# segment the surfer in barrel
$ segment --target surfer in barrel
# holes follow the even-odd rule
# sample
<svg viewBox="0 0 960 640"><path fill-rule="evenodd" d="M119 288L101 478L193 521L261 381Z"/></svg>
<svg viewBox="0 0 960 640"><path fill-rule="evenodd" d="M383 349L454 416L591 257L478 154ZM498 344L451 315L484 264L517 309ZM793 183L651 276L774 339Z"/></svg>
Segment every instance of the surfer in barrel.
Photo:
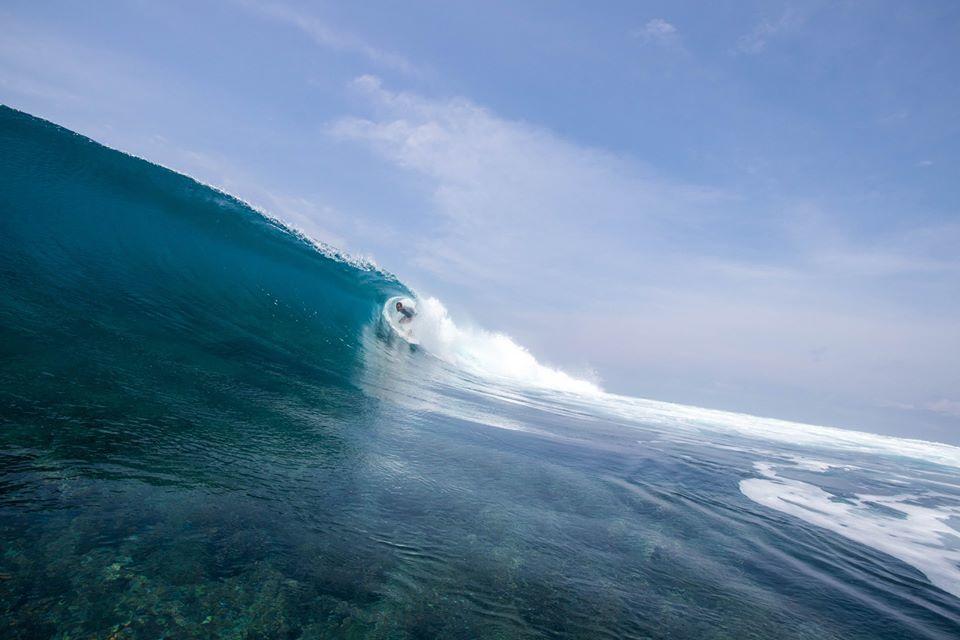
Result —
<svg viewBox="0 0 960 640"><path fill-rule="evenodd" d="M397 311L401 316L398 323L404 324L409 323L413 318L416 314L414 310L408 307L405 307L401 301L397 301L395 307Z"/></svg>

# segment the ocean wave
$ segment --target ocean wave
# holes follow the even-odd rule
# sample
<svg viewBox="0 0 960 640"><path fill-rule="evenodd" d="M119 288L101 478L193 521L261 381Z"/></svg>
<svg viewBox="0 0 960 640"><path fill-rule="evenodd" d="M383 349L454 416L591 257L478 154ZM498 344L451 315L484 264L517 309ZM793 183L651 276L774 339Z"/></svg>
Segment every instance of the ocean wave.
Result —
<svg viewBox="0 0 960 640"><path fill-rule="evenodd" d="M111 623L137 619L146 638L158 634L142 603L156 601L180 617L183 597L198 603L194 632L219 623L247 625L255 593L260 611L287 614L301 628L342 629L345 606L357 622L418 630L419 621L508 612L492 635L515 637L524 625L536 636L704 637L705 634L845 638L879 629L890 637L955 637L957 584L958 447L609 394L598 385L546 365L508 336L456 321L437 298L417 293L388 271L311 239L233 196L13 110L0 107L0 335L0 401L5 409L0 434L0 534L19 573L0 585L24 638L55 635L46 618L79 635L102 635L97 612L114 611ZM409 299L418 314L405 336L383 321L385 303L397 296ZM210 619L229 600L234 612ZM79 577L75 583L49 579L51 575Z"/></svg>

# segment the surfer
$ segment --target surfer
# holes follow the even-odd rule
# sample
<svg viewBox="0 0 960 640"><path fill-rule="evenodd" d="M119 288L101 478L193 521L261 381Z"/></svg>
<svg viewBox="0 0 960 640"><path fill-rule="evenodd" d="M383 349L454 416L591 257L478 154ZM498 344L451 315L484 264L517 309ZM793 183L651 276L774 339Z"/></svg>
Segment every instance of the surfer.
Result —
<svg viewBox="0 0 960 640"><path fill-rule="evenodd" d="M395 306L398 313L404 316L399 319L399 323L404 324L410 322L416 314L414 310L405 307L401 301L397 301Z"/></svg>

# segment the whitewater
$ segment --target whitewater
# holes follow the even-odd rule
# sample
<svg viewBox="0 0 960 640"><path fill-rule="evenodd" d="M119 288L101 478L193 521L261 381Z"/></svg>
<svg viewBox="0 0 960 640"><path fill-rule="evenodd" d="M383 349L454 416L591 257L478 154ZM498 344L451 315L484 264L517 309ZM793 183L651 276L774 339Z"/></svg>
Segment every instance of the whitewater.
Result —
<svg viewBox="0 0 960 640"><path fill-rule="evenodd" d="M621 396L543 363L508 336L454 320L440 300L413 290L386 270L317 242L222 191L9 108L0 108L0 334L0 403L0 621L9 637L189 637L740 638L954 638L960 634L960 447ZM385 321L384 305L398 296L415 302L414 343Z"/></svg>

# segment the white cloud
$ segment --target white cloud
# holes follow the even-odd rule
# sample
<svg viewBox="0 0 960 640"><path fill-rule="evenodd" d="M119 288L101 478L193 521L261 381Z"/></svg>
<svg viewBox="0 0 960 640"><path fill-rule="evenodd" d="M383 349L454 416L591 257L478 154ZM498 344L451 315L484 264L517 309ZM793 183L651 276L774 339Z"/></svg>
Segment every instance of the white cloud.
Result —
<svg viewBox="0 0 960 640"><path fill-rule="evenodd" d="M598 271L623 272L638 268L633 252L650 245L657 225L682 221L685 215L729 197L718 190L670 181L635 162L603 151L573 144L546 130L523 122L506 120L465 99L429 100L412 94L387 91L373 76L362 76L353 85L371 100L379 118L344 118L329 128L336 137L363 143L394 164L427 180L433 201L431 232L417 241L416 260L420 266L448 282L471 283L480 290L511 289L516 294L554 295L564 290L573 295L588 295ZM590 261L590 270L574 268L575 262Z"/></svg>
<svg viewBox="0 0 960 640"><path fill-rule="evenodd" d="M793 11L787 10L777 20L764 19L759 22L751 32L740 37L737 42L735 48L736 52L749 55L761 54L766 48L769 42L776 37L799 28L803 24L804 20L800 15Z"/></svg>
<svg viewBox="0 0 960 640"><path fill-rule="evenodd" d="M319 46L335 51L359 55L376 64L409 74L418 74L417 68L402 55L376 47L357 35L330 25L313 15L301 11L285 4L269 2L255 2L251 0L235 0L238 4L256 13L273 20L294 27L303 33Z"/></svg>
<svg viewBox="0 0 960 640"><path fill-rule="evenodd" d="M948 416L960 418L960 401L941 398L941 399L927 403L924 408L930 411Z"/></svg>
<svg viewBox="0 0 960 640"><path fill-rule="evenodd" d="M883 402L882 406L905 411L923 411L930 412L953 418L960 418L960 401L943 398L935 400L921 403L901 402Z"/></svg>
<svg viewBox="0 0 960 640"><path fill-rule="evenodd" d="M877 118L877 124L886 126L904 122L909 119L910 115L908 111L904 110L898 110L900 111L891 112Z"/></svg>
<svg viewBox="0 0 960 640"><path fill-rule="evenodd" d="M632 36L642 39L647 42L651 42L666 45L672 45L677 43L679 38L678 30L674 25L662 18L653 18L647 22L644 26L631 32Z"/></svg>

